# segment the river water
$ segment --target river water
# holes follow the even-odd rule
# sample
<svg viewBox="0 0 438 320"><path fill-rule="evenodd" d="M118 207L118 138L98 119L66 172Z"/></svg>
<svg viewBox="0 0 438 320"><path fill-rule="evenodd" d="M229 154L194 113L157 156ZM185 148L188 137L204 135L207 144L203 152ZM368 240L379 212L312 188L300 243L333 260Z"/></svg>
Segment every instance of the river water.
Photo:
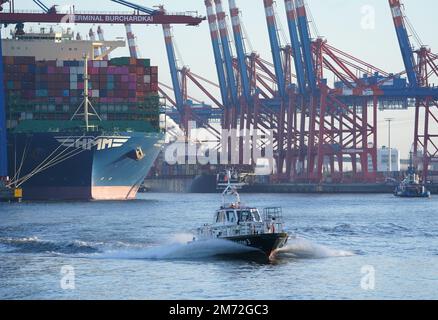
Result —
<svg viewBox="0 0 438 320"><path fill-rule="evenodd" d="M242 194L243 203L261 208L281 205L288 233L296 235L271 263L216 259L213 255L229 245L220 241L197 244L187 244L192 238L191 230L211 221L214 210L220 205L221 199L219 194L163 194L150 193L139 195L138 200L125 202L73 202L0 204L0 299L438 299L438 196L431 199L399 199L389 195L320 195Z"/></svg>

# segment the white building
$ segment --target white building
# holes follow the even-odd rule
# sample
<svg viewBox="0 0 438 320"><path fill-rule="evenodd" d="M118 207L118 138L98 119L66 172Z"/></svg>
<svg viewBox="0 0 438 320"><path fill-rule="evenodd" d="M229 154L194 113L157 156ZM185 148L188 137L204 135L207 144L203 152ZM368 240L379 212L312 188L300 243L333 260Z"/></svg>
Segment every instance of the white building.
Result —
<svg viewBox="0 0 438 320"><path fill-rule="evenodd" d="M388 148L384 146L383 147L378 149L377 152L377 168L378 172L388 172L389 170L388 166L389 164L389 154L390 156L389 148ZM400 156L399 150L395 148L391 148L391 170L392 172L396 172L400 171L401 167Z"/></svg>

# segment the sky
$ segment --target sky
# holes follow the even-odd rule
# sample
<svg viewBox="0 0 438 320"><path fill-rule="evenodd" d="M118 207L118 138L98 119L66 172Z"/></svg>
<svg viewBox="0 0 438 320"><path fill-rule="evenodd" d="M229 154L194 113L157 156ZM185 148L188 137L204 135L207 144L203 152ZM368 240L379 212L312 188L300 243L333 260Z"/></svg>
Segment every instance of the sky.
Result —
<svg viewBox="0 0 438 320"><path fill-rule="evenodd" d="M307 0L319 36L326 38L330 44L386 71L396 73L403 70L403 64L395 32L389 5L387 0ZM217 78L207 21L198 27L174 26L174 33L177 45L182 58L179 63L190 67L192 71L216 82ZM256 51L267 60L272 62L263 4L263 0L235 0L242 11L242 20L247 31L250 44L247 49ZM392 146L401 150L402 157L407 158L413 139L413 131L414 115L413 110L405 111L379 111L379 146L387 145L388 141L386 118L394 118L392 125ZM159 77L161 82L170 84L170 75L161 26L144 26L134 25L133 30L136 35L141 57L152 59L152 64L160 67ZM438 2L427 0L402 0L410 21L419 35L423 44L429 46L438 53L438 37L436 37L435 14L438 10ZM75 5L77 11L127 11L124 7L109 0L98 0L90 1L55 0L56 2L43 0L47 6L55 4L63 6ZM204 0L161 0L157 3L153 0L132 1L150 7L162 3L169 12L195 11L206 16ZM107 40L125 36L125 28L121 25L103 25L105 36ZM277 8L282 28L287 35L287 25L283 0L277 0ZM32 0L16 0L16 9L39 10ZM75 26L76 31L87 35L90 25ZM113 56L127 56L129 52L127 47L114 52ZM207 100L198 91L190 88L190 94L203 100ZM228 0L223 0L224 6L228 11ZM92 26L96 31L97 25Z"/></svg>

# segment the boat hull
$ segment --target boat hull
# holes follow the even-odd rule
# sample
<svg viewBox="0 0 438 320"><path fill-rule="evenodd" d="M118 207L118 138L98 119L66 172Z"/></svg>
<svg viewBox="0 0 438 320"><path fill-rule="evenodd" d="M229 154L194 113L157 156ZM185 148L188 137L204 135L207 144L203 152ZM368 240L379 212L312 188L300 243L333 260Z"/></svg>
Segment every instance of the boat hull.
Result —
<svg viewBox="0 0 438 320"><path fill-rule="evenodd" d="M244 258L262 258L269 259L274 252L285 245L288 239L288 233L268 233L264 234L244 235L241 236L225 237L223 239L234 242L238 244L243 245L257 250L244 253L238 253L239 257Z"/></svg>
<svg viewBox="0 0 438 320"><path fill-rule="evenodd" d="M161 148L160 141L163 135L158 133L121 132L116 134L91 134L83 135L72 133L23 133L9 134L9 162L11 175L22 185L24 200L125 200L134 199L141 184L148 173L159 153Z"/></svg>
<svg viewBox="0 0 438 320"><path fill-rule="evenodd" d="M432 193L428 192L418 194L408 193L401 192L397 192L394 194L396 197L405 198L430 198Z"/></svg>
<svg viewBox="0 0 438 320"><path fill-rule="evenodd" d="M415 186L413 187L409 187L399 188L398 186L394 192L394 196L404 198L429 198L432 196L431 195L430 191L424 190L424 191L420 189L426 189L419 186Z"/></svg>

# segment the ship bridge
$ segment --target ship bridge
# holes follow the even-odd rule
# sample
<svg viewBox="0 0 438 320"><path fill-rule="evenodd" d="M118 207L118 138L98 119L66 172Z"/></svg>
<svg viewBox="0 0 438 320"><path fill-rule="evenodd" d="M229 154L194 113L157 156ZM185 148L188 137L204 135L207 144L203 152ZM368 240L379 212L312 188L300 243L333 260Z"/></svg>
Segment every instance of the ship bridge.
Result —
<svg viewBox="0 0 438 320"><path fill-rule="evenodd" d="M57 32L52 29L48 30L41 28L40 32L36 33L31 31L19 36L12 34L10 38L2 39L3 56L11 56L22 57L33 56L37 61L48 60L82 60L84 55L87 54L94 60L101 60L112 52L118 48L122 48L126 46L125 40L116 40L112 41L102 40L78 40L74 38L74 34L69 30ZM102 52L101 48L105 48L104 54L95 56L94 52Z"/></svg>

